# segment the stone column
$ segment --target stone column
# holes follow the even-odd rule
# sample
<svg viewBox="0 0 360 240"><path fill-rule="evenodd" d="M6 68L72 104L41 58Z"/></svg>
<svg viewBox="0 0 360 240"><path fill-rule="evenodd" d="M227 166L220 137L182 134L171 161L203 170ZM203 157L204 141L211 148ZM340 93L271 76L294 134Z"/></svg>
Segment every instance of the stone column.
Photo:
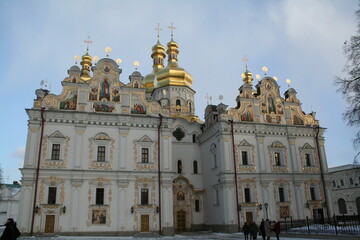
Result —
<svg viewBox="0 0 360 240"><path fill-rule="evenodd" d="M166 235L174 235L173 206L173 192L172 185L170 180L164 181L164 182L162 186L162 212L161 210L162 216L162 226L163 234Z"/></svg>
<svg viewBox="0 0 360 240"><path fill-rule="evenodd" d="M301 161L298 161L297 157L296 159L296 138L294 137L290 137L289 135L288 140L290 148L289 151L290 158L289 165L290 163L289 170L290 168L292 172L299 172L299 163L301 163Z"/></svg>
<svg viewBox="0 0 360 240"><path fill-rule="evenodd" d="M24 160L25 158L24 166L29 167L36 167L38 154L41 130L41 127L38 125L31 124L28 129L27 142L26 150Z"/></svg>
<svg viewBox="0 0 360 240"><path fill-rule="evenodd" d="M71 214L71 220L70 218L71 223L71 227L70 231L74 232L81 231L83 229L79 229L79 225L80 220L79 215L80 217L80 206L83 200L80 198L82 198L81 193L81 187L84 181L80 180L71 180L71 202L70 211L67 211L67 214Z"/></svg>
<svg viewBox="0 0 360 240"><path fill-rule="evenodd" d="M124 180L119 180L118 183L118 195L117 210L118 208L117 215L117 224L115 224L119 227L119 231L125 231L126 229L126 224L128 219L132 217L131 214L131 206L126 205L126 198L127 196L126 191L128 187L128 181Z"/></svg>
<svg viewBox="0 0 360 240"><path fill-rule="evenodd" d="M268 166L266 159L266 152L264 144L264 138L266 138L262 135L257 135L256 137L257 141L258 159L258 163L257 163L259 167L260 172L266 172L268 167L267 164ZM269 163L270 165L270 160Z"/></svg>
<svg viewBox="0 0 360 240"><path fill-rule="evenodd" d="M129 132L129 128L119 128L119 132L120 136L118 143L118 148L116 149L119 149L117 153L118 159L114 161L118 163L118 165L117 169L125 169L128 167L126 166L128 153L127 152L127 140Z"/></svg>
<svg viewBox="0 0 360 240"><path fill-rule="evenodd" d="M78 169L82 167L81 165L82 163L82 156L83 156L82 152L84 148L83 146L83 142L84 134L86 130L86 126L75 126L76 133L75 135L75 139L72 145L73 145L74 153L74 157L73 166Z"/></svg>

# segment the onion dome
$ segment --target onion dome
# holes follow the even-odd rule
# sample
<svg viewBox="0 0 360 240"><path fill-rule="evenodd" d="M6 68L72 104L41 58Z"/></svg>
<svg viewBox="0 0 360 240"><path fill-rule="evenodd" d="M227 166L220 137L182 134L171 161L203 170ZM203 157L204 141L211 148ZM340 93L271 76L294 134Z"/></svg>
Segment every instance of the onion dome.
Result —
<svg viewBox="0 0 360 240"><path fill-rule="evenodd" d="M91 79L92 78L90 74L90 68L92 65L92 59L90 55L89 55L87 51L86 54L82 56L82 60L80 64L81 64L82 67L81 72L81 79L85 81L87 81Z"/></svg>
<svg viewBox="0 0 360 240"><path fill-rule="evenodd" d="M252 78L252 73L249 71L248 70L246 66L246 71L242 74L243 82L249 84L251 86L252 86L253 76Z"/></svg>
<svg viewBox="0 0 360 240"><path fill-rule="evenodd" d="M158 82L157 87L161 87L170 85L177 86L186 86L191 87L192 85L192 77L187 71L182 68L178 66L178 55L179 51L178 49L178 45L172 38L171 41L167 44L168 50L167 48L168 62L166 68L162 69L158 72L156 73L157 81Z"/></svg>

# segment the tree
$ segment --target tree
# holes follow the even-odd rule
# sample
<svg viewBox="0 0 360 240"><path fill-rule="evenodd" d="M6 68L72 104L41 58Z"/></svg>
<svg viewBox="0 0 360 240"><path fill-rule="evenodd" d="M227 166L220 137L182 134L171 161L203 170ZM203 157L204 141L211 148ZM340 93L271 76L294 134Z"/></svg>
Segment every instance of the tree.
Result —
<svg viewBox="0 0 360 240"><path fill-rule="evenodd" d="M346 101L348 105L343 115L344 119L347 121L348 125L357 127L360 126L360 9L355 12L358 22L358 27L357 34L351 37L349 41L344 41L344 53L347 59L344 69L344 71L347 75L347 77L336 77L335 81L335 85L338 87L337 91L341 92ZM353 142L355 148L358 148L360 144L360 131L357 131L355 138Z"/></svg>

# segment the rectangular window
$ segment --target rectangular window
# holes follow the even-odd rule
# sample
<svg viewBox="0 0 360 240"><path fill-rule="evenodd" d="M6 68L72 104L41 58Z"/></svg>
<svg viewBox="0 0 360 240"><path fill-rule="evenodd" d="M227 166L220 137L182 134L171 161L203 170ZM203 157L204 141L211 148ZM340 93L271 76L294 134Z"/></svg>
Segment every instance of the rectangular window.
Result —
<svg viewBox="0 0 360 240"><path fill-rule="evenodd" d="M280 187L279 190L279 198L280 202L284 202L285 200L285 195L284 188Z"/></svg>
<svg viewBox="0 0 360 240"><path fill-rule="evenodd" d="M281 166L280 152L279 154L279 152L275 152L274 156L275 158L275 165L277 166Z"/></svg>
<svg viewBox="0 0 360 240"><path fill-rule="evenodd" d="M219 192L217 188L215 191L215 205L219 205L220 204L219 199Z"/></svg>
<svg viewBox="0 0 360 240"><path fill-rule="evenodd" d="M142 188L141 191L141 205L147 205L149 204L148 197L148 189Z"/></svg>
<svg viewBox="0 0 360 240"><path fill-rule="evenodd" d="M104 188L96 188L96 205L104 205Z"/></svg>
<svg viewBox="0 0 360 240"><path fill-rule="evenodd" d="M53 143L52 148L51 160L60 160L60 144L54 144Z"/></svg>
<svg viewBox="0 0 360 240"><path fill-rule="evenodd" d="M248 165L248 160L247 151L242 151L242 165Z"/></svg>
<svg viewBox="0 0 360 240"><path fill-rule="evenodd" d="M217 158L216 154L213 154L214 164L214 168L217 168Z"/></svg>
<svg viewBox="0 0 360 240"><path fill-rule="evenodd" d="M98 146L97 161L102 162L106 161L105 160L105 156L106 148L105 146Z"/></svg>
<svg viewBox="0 0 360 240"><path fill-rule="evenodd" d="M195 212L200 212L200 202L197 198L195 201Z"/></svg>
<svg viewBox="0 0 360 240"><path fill-rule="evenodd" d="M142 148L141 151L141 162L144 163L149 163L149 149L147 148Z"/></svg>
<svg viewBox="0 0 360 240"><path fill-rule="evenodd" d="M316 199L316 195L315 188L314 187L310 187L310 194L311 200L318 200Z"/></svg>
<svg viewBox="0 0 360 240"><path fill-rule="evenodd" d="M244 188L245 200L246 203L250 203L251 201L250 188Z"/></svg>
<svg viewBox="0 0 360 240"><path fill-rule="evenodd" d="M305 156L306 166L311 166L311 163L310 154L306 153Z"/></svg>
<svg viewBox="0 0 360 240"><path fill-rule="evenodd" d="M48 204L56 204L56 200L57 188L55 187L49 187L48 192Z"/></svg>

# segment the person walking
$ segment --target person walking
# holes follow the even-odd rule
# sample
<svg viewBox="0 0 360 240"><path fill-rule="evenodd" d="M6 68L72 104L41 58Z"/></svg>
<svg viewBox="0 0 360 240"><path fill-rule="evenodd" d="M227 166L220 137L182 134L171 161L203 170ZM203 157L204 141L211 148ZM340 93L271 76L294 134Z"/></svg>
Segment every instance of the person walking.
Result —
<svg viewBox="0 0 360 240"><path fill-rule="evenodd" d="M271 231L271 227L270 224L269 219L266 219L264 226L265 224L265 228L266 240L270 240Z"/></svg>
<svg viewBox="0 0 360 240"><path fill-rule="evenodd" d="M256 240L257 238L257 234L259 230L258 231L258 227L255 222L252 222L250 225L250 235L252 240Z"/></svg>
<svg viewBox="0 0 360 240"><path fill-rule="evenodd" d="M265 224L265 223L264 219L262 219L260 226L260 235L261 235L263 240L266 240Z"/></svg>
<svg viewBox="0 0 360 240"><path fill-rule="evenodd" d="M281 230L280 226L280 223L281 222L277 221L274 226L274 231L276 234L277 240L280 240L279 235Z"/></svg>
<svg viewBox="0 0 360 240"><path fill-rule="evenodd" d="M250 227L248 223L249 222L245 222L243 226L243 231L245 238L245 240L249 240Z"/></svg>
<svg viewBox="0 0 360 240"><path fill-rule="evenodd" d="M15 240L21 235L20 232L17 227L16 224L12 218L8 218L6 224L3 226L7 226L6 227L1 237L0 236L0 240Z"/></svg>

